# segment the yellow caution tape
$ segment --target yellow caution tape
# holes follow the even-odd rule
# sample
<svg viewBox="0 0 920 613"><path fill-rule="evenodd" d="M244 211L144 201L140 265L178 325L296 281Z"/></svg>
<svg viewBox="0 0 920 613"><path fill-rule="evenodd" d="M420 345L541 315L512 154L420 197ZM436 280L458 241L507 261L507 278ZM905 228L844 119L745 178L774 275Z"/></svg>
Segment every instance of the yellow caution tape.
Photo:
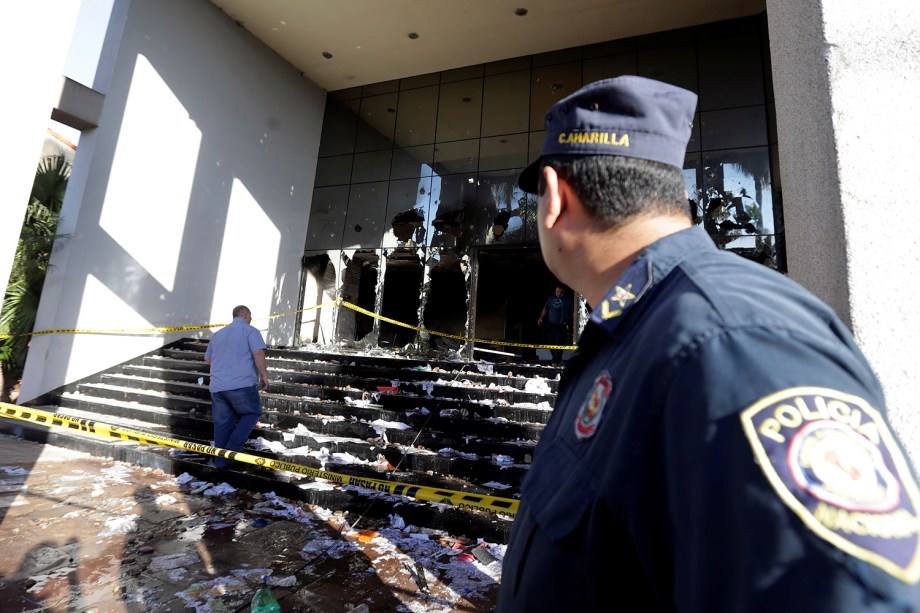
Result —
<svg viewBox="0 0 920 613"><path fill-rule="evenodd" d="M469 342L491 344L505 346L532 348L559 349L577 349L577 345L529 344L468 337L435 331L411 325L383 316L338 298L337 303L355 311L386 322L425 333Z"/></svg>
<svg viewBox="0 0 920 613"><path fill-rule="evenodd" d="M378 314L341 299L335 300L298 310L278 314L254 321L267 321L316 309L334 305L340 305L379 320L427 334L475 343L524 348L573 350L578 349L576 345L531 344L468 337L435 331L401 322ZM0 339L24 336L35 336L51 334L157 334L166 332L200 330L226 326L227 322L208 324L182 326L118 329L50 329L26 333L12 334L0 333Z"/></svg>
<svg viewBox="0 0 920 613"><path fill-rule="evenodd" d="M226 326L229 323L213 323L209 324L163 327L117 329L51 329L24 333L12 334L0 333L0 339L24 336L35 336L51 334L153 334L166 332L199 330ZM269 320L328 306L335 305L334 301L329 302L298 310L274 315L264 319Z"/></svg>
<svg viewBox="0 0 920 613"><path fill-rule="evenodd" d="M36 423L45 426L74 430L90 435L126 440L141 444L172 447L269 468L295 473L344 485L350 485L388 494L410 497L419 500L449 505L457 508L513 516L517 513L519 500L423 486L365 478L322 470L292 463L200 444L96 421L76 418L60 414L0 402L0 416Z"/></svg>

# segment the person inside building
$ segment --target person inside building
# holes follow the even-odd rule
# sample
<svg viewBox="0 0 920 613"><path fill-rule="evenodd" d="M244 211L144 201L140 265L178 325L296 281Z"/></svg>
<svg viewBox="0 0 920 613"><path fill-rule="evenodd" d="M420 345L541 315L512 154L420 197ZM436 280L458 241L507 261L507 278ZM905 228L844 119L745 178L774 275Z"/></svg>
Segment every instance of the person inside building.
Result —
<svg viewBox="0 0 920 613"><path fill-rule="evenodd" d="M681 172L696 106L696 95L681 88L633 75L593 83L554 104L545 118L546 135L539 157L518 177L521 189L538 195L537 220L542 257L559 280L584 296L593 311L563 374L554 410L538 441L504 559L498 611L852 612L920 610L920 501L916 473L888 421L882 387L845 325L823 302L782 274L718 248L702 228L691 224Z"/></svg>
<svg viewBox="0 0 920 613"><path fill-rule="evenodd" d="M544 326L545 332L545 337L547 344L559 346L568 344L571 340L571 333L573 317L573 305L571 297L566 296L565 288L560 285L556 285L553 295L547 297L546 301L537 321L537 326ZM560 348L554 348L550 350L553 364L561 364L564 350Z"/></svg>
<svg viewBox="0 0 920 613"><path fill-rule="evenodd" d="M251 310L242 304L232 310L233 321L215 333L208 344L204 359L210 366L209 390L211 397L211 409L214 426L214 447L240 452L262 413L259 391L267 389L268 378L265 354L266 346L261 334L252 324ZM226 468L233 457L222 456L213 458L213 465L218 468Z"/></svg>

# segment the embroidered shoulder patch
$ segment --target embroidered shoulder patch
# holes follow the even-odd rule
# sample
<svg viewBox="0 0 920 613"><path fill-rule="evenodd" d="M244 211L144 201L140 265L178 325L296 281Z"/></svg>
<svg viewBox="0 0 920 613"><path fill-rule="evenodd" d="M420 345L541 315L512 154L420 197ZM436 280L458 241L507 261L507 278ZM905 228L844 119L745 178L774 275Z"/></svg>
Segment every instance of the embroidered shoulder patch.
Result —
<svg viewBox="0 0 920 613"><path fill-rule="evenodd" d="M580 440L593 436L599 424L604 408L612 390L612 383L607 373L601 373L594 381L582 406L576 415L575 426L575 437Z"/></svg>
<svg viewBox="0 0 920 613"><path fill-rule="evenodd" d="M900 449L883 417L863 399L831 389L802 387L783 390L761 399L740 414L745 433L768 480L782 500L819 536L850 555L877 566L902 581L915 584L920 578L920 492Z"/></svg>

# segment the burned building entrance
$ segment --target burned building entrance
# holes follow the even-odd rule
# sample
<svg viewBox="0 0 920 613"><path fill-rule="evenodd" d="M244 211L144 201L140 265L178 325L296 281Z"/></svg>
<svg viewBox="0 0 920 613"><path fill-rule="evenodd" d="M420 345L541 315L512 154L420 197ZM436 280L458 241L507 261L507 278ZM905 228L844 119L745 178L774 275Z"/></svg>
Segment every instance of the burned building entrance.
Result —
<svg viewBox="0 0 920 613"><path fill-rule="evenodd" d="M302 293L304 308L339 297L387 319L453 336L486 339L474 347L458 339L427 334L356 312L305 312L303 342L364 342L365 346L459 351L463 357L486 357L485 351L505 352L523 360L534 356L508 342L546 343L536 319L556 283L540 259L535 199L517 188L517 174L538 155L544 138L544 112L556 102L590 82L626 74L655 77L698 92L698 111L682 168L692 219L712 235L717 245L783 271L784 267L781 198L774 160L778 158L765 40L764 15L713 24L460 68L335 91L328 93L305 247L305 258L329 257L323 277L304 269L304 283L324 282Z"/></svg>
<svg viewBox="0 0 920 613"><path fill-rule="evenodd" d="M502 250L481 250L478 255L478 273L476 315L476 337L499 341L481 348L503 352L491 355L496 360L506 353L522 360L536 360L539 354L533 349L502 345L500 341L506 341L529 344L544 344L543 330L536 323L548 295L552 293L557 281L545 266L539 249L508 249ZM475 357L489 359L489 352L474 353Z"/></svg>
<svg viewBox="0 0 920 613"><path fill-rule="evenodd" d="M431 251L426 258L411 250L357 251L339 261L340 271L337 275L329 258L305 259L305 273L312 278L310 295L318 301L335 295L365 311L379 315L379 319L351 308L338 308L335 323L335 337L340 342L361 344L367 348L378 347L448 354L461 352L470 357L495 360L510 358L529 361L540 357L534 349L510 346L506 343L542 344L545 338L536 322L548 295L552 294L556 280L546 267L537 248L471 250L473 254L457 257L453 252ZM302 327L306 342L318 342L321 316L310 317L311 325ZM481 339L474 344L461 340L467 337Z"/></svg>

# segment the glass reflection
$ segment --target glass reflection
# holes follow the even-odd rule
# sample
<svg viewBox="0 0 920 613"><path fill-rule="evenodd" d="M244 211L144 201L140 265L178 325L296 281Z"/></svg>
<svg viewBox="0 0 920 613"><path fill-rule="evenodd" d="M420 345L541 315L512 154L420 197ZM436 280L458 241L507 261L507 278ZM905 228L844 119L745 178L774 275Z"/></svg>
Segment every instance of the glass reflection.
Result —
<svg viewBox="0 0 920 613"><path fill-rule="evenodd" d="M478 184L476 214L474 226L474 242L479 245L502 244L521 244L527 241L526 231L527 195L517 186L517 171L506 172L481 173Z"/></svg>
<svg viewBox="0 0 920 613"><path fill-rule="evenodd" d="M773 207L768 148L723 151L703 154L702 189L699 199L703 226L719 246L736 250L753 259L775 262Z"/></svg>
<svg viewBox="0 0 920 613"><path fill-rule="evenodd" d="M425 177L390 182L387 204L386 222L388 226L383 241L383 247L412 247L424 245L426 236L430 235L431 221L429 210L432 178Z"/></svg>
<svg viewBox="0 0 920 613"><path fill-rule="evenodd" d="M771 176L770 141L773 118L764 102L761 20L752 19L694 28L518 58L329 93L324 121L309 228L308 249L349 247L415 249L425 246L460 253L472 246L538 244L534 197L521 193L516 184L517 172L538 156L542 144L544 114L551 105L585 83L624 74L642 74L700 91L700 113L695 118L683 175L689 194L688 209L722 247L737 250L748 257L766 257L772 252L774 227L772 191L780 178Z"/></svg>

